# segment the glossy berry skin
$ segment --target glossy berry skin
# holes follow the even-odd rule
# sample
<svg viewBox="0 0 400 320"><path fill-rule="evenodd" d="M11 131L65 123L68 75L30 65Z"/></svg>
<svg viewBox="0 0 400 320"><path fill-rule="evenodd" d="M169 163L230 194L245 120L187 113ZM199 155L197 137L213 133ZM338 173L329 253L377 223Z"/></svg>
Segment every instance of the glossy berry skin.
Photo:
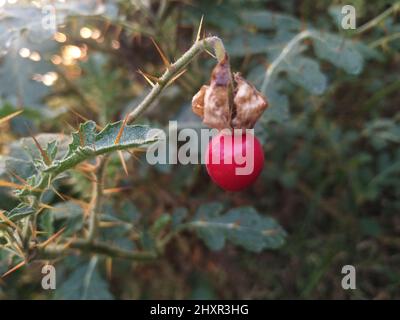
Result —
<svg viewBox="0 0 400 320"><path fill-rule="evenodd" d="M264 163L264 155L262 147L258 139L250 133L244 133L235 136L229 132L221 132L212 139L209 143L206 152L206 165L207 171L213 181L223 189L229 191L239 191L244 189L254 183L262 171ZM240 168L242 168L241 175L239 172ZM242 171L247 168L245 172Z"/></svg>

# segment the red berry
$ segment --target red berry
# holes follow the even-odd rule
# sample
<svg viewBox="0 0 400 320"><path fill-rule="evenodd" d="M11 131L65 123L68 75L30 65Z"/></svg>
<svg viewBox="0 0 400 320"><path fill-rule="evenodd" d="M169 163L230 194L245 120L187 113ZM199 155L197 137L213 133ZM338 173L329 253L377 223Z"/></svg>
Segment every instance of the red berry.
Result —
<svg viewBox="0 0 400 320"><path fill-rule="evenodd" d="M206 166L208 173L214 182L222 188L229 191L240 191L253 184L260 174L264 164L264 154L259 140L250 133L246 133L235 135L228 132L221 132L210 141L207 148L206 157Z"/></svg>

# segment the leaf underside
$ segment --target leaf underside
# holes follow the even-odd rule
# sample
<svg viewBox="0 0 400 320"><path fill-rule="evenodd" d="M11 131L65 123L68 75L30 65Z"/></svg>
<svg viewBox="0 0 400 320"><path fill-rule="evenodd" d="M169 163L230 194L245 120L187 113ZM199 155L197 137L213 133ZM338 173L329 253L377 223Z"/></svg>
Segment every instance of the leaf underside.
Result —
<svg viewBox="0 0 400 320"><path fill-rule="evenodd" d="M273 219L269 217L261 215L252 207L240 207L232 209L222 214L221 212L223 208L220 203L209 203L200 207L197 212L194 219L191 223L193 228L196 230L198 235L211 250L220 250L225 246L225 242L229 241L250 251L256 252L260 252L265 249L272 249L280 247L285 242L286 233L278 223Z"/></svg>

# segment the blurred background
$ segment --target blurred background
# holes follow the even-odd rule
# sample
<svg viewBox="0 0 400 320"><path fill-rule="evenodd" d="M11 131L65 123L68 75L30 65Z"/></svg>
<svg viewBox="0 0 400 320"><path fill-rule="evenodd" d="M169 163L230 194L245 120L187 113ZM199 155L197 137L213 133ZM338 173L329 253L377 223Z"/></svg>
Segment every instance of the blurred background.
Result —
<svg viewBox="0 0 400 320"><path fill-rule="evenodd" d="M204 35L217 35L222 38L230 56L233 70L240 72L265 94L271 105L255 129L265 151L265 167L259 180L246 191L238 193L224 192L212 183L203 165L169 165L149 166L144 157L125 154L129 176L125 174L118 157L113 158L108 167L108 185L119 190L108 194L105 203L108 213L137 221L144 230L162 215L184 210L191 213L204 203L221 202L227 207L252 206L262 214L274 217L287 232L286 244L277 249L253 254L229 243L220 251L211 251L192 232L181 233L169 244L163 257L145 264L128 261L99 258L91 290L99 295L92 298L139 299L292 299L400 299L400 108L400 33L399 2L386 0L320 1L311 0L257 1L240 0L172 1L133 0L117 1L23 1L12 0L0 6L0 119L22 108L23 114L0 126L0 154L7 155L18 139L29 135L28 127L35 133L72 133L85 118L95 120L100 126L123 118L152 89L138 70L159 77L165 68L151 37L171 61L178 59L195 40L202 15ZM138 122L162 128L171 120L178 120L181 127L201 127L200 120L191 112L191 99L201 86L208 83L215 60L205 52L189 65L186 72L169 87ZM68 257L55 260L60 288L53 292L42 291L39 280L41 264L35 262L14 272L0 282L0 299L83 298L77 295L84 273L75 272L84 261L92 261L90 257ZM51 223L67 224L71 235L83 225L77 202L63 203L57 196L49 202L58 209L55 219L50 209L43 213L43 229ZM79 172L72 171L68 179L59 183L59 191L75 199L89 200L90 180ZM299 43L279 66L271 82L264 84L265 73L291 39L305 29L314 31L317 36ZM357 17L357 30L344 30L341 26L341 7L346 4L354 5ZM343 290L341 268L346 264L354 265L357 272L357 290ZM41 29L44 4L56 4L57 31ZM122 231L111 228L103 234L122 246L135 246ZM0 207L6 211L16 205L16 201L7 188L0 188ZM0 255L0 274L11 268L4 252ZM0 165L0 176L8 175Z"/></svg>

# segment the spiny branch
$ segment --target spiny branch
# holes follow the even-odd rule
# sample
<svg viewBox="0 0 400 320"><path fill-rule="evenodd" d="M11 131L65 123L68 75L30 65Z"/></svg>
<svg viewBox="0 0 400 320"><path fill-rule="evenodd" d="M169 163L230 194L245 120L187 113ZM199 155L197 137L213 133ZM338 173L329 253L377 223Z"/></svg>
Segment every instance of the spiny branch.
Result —
<svg viewBox="0 0 400 320"><path fill-rule="evenodd" d="M98 228L99 211L101 208L101 201L103 194L105 168L108 155L106 155L101 160L96 176L96 184L93 191L89 215L89 233L87 239L76 239L69 241L66 245L50 243L44 247L39 247L35 246L31 249L38 251L39 255L49 256L54 255L58 256L76 252L76 251L87 254L99 254L111 257L135 260L145 260L157 258L158 252L142 252L130 251L115 247L103 242L96 241L96 235ZM225 57L225 50L222 41L218 37L212 36L201 40L197 38L195 43L175 62L168 65L167 69L163 75L159 78L152 88L150 92L144 99L132 112L128 114L124 124L133 122L152 104L165 88L185 72L185 67L199 54L213 49L216 57L219 61ZM43 178L39 184L41 190L34 194L28 193L39 198L41 195L42 189L46 189L54 177L63 172L79 164L90 156L96 156L114 151L117 147L100 152L83 148L80 153L67 159L61 164L50 166L47 169ZM168 241L164 241L164 245Z"/></svg>
<svg viewBox="0 0 400 320"><path fill-rule="evenodd" d="M217 57L220 58L224 55L222 55L218 51L224 51L224 47L221 39L215 36L211 36L202 40L196 41L189 50L184 53L177 61L170 65L165 72L159 79L157 83L155 83L150 92L144 99L128 116L128 123L135 121L156 99L160 94L165 87L169 84L171 80L183 70L187 64L191 62L198 54L205 51L210 48L214 49Z"/></svg>
<svg viewBox="0 0 400 320"><path fill-rule="evenodd" d="M95 241L91 242L84 240L79 239L69 242L67 246L60 244L54 245L50 245L44 248L39 251L39 256L49 257L58 257L61 255L67 255L76 252L87 254L95 254L104 255L109 257L125 259L132 260L151 260L157 258L157 253L149 251L131 251L119 248L108 244L103 242Z"/></svg>

